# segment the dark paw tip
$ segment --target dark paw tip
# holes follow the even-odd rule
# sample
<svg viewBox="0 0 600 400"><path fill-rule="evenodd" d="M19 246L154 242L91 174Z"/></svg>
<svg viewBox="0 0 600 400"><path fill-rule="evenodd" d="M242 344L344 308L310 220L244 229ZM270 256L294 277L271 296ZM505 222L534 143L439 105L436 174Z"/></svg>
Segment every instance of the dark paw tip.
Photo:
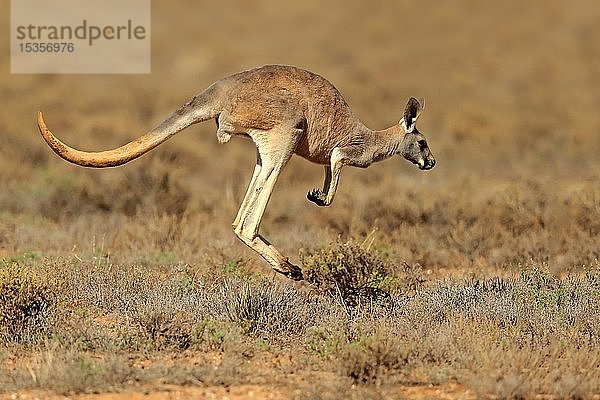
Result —
<svg viewBox="0 0 600 400"><path fill-rule="evenodd" d="M297 266L287 261L286 264L286 271L281 273L287 277L293 280L298 281L304 280L304 277L301 269Z"/></svg>
<svg viewBox="0 0 600 400"><path fill-rule="evenodd" d="M307 197L310 199L315 199L319 197L320 193L318 189L314 189L312 190L311 190L307 193Z"/></svg>
<svg viewBox="0 0 600 400"><path fill-rule="evenodd" d="M287 276L291 279L295 281L300 281L304 280L304 277L302 271L298 269L297 271L291 271Z"/></svg>
<svg viewBox="0 0 600 400"><path fill-rule="evenodd" d="M307 193L307 199L319 205L324 205L324 196L319 189L313 189Z"/></svg>

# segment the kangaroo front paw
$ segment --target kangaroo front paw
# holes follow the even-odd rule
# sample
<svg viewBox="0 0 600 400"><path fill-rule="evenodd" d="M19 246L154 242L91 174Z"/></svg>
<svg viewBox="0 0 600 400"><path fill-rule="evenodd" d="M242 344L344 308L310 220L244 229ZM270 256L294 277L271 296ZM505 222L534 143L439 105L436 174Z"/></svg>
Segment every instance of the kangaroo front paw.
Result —
<svg viewBox="0 0 600 400"><path fill-rule="evenodd" d="M318 205L319 206L326 206L330 205L326 203L326 198L325 194L321 192L321 190L315 188L315 189L310 190L307 194L307 199L312 202Z"/></svg>

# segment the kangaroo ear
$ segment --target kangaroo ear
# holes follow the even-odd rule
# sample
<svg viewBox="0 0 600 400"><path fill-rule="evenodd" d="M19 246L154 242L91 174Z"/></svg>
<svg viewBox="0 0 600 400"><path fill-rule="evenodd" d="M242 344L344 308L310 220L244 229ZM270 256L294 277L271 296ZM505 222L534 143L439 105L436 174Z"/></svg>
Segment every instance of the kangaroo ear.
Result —
<svg viewBox="0 0 600 400"><path fill-rule="evenodd" d="M406 133L410 133L414 130L416 122L422 111L424 107L424 100L420 101L413 97L411 97L408 101L404 112L404 116L401 122Z"/></svg>

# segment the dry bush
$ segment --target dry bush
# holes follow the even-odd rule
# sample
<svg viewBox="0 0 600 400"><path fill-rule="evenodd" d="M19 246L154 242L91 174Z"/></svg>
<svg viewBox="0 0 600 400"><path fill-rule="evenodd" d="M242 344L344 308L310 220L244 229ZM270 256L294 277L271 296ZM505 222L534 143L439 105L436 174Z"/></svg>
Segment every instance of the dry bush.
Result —
<svg viewBox="0 0 600 400"><path fill-rule="evenodd" d="M11 264L0 267L0 342L5 343L15 342L20 343L36 342L38 337L46 332L48 328L48 319L50 310L56 300L55 287L31 268L22 266L18 264Z"/></svg>
<svg viewBox="0 0 600 400"><path fill-rule="evenodd" d="M253 335L274 338L279 337L284 340L286 336L302 334L308 326L313 325L316 318L313 307L318 305L314 298L312 299L306 294L295 289L291 286L271 282L262 279L251 283L237 280L225 281L220 288L218 294L213 302L218 305L215 310L227 316L228 320L244 327L246 332Z"/></svg>
<svg viewBox="0 0 600 400"><path fill-rule="evenodd" d="M360 338L360 340L350 343L341 350L338 356L339 368L341 373L348 376L358 383L380 385L386 381L390 375L399 375L408 363L414 349L410 344L405 342L394 336L384 333L374 333L374 334Z"/></svg>

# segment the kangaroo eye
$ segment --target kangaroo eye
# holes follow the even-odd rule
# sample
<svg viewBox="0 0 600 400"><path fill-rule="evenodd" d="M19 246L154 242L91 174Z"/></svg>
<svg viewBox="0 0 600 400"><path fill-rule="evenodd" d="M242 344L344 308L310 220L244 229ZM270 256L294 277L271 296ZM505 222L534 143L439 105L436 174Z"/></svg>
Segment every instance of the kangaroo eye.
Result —
<svg viewBox="0 0 600 400"><path fill-rule="evenodd" d="M418 143L421 148L425 148L427 145L426 141L424 140L418 140Z"/></svg>

